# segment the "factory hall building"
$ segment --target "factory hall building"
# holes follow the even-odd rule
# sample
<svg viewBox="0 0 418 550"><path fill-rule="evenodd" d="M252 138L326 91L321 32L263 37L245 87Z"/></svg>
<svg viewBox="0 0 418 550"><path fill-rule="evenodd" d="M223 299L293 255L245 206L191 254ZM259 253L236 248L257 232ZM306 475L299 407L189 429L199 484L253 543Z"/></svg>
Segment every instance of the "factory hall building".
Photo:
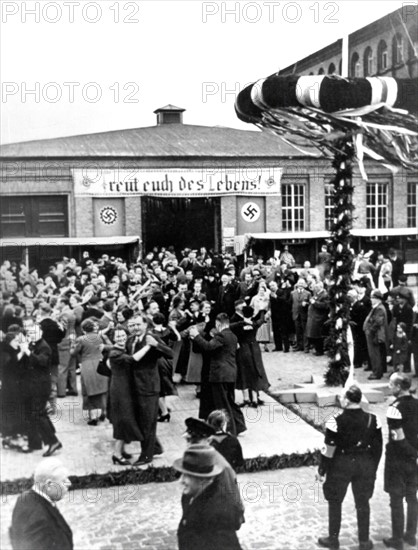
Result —
<svg viewBox="0 0 418 550"><path fill-rule="evenodd" d="M299 265L306 259L315 262L320 247L328 237L333 217L332 170L329 160L305 155L270 133L193 125L183 123L184 109L169 105L155 111L156 126L3 145L0 150L1 184L0 240L2 257L44 268L64 255L80 259L83 249L96 255L105 252L131 259L155 246L174 246L178 252L184 247L213 249L219 251L251 252L271 256L288 243ZM386 251L392 246L400 251L411 273L418 273L418 174L404 170L392 171L380 163L365 161L367 181L363 180L356 169L354 176L355 222L353 232L353 248ZM410 11L414 6L405 4L402 8L348 35L349 76L362 77L377 75L411 78L418 75L418 45L417 16ZM342 74L342 39L282 70L280 74Z"/></svg>

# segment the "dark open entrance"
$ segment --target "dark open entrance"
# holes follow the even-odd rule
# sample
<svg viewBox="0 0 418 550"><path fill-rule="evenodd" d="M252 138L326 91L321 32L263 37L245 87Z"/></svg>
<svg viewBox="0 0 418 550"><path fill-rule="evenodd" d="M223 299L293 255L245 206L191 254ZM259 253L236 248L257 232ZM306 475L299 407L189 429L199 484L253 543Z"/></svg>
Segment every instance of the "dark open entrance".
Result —
<svg viewBox="0 0 418 550"><path fill-rule="evenodd" d="M219 249L220 223L220 198L172 198L143 197L142 202L142 232L144 244L144 250L150 250L155 246L160 247L173 245L177 252L185 247L197 249L204 245L207 249Z"/></svg>

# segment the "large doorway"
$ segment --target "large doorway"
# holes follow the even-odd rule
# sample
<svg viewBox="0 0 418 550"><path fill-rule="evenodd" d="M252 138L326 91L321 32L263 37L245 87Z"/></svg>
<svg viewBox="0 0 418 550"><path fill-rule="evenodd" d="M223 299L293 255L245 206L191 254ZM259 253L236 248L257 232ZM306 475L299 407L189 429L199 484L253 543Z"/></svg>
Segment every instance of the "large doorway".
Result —
<svg viewBox="0 0 418 550"><path fill-rule="evenodd" d="M142 233L145 251L150 250L154 247L168 246L173 245L178 252L185 247L196 249L204 246L208 249L214 248L215 250L219 248L220 227L220 198L190 198L192 199L144 197L142 201Z"/></svg>

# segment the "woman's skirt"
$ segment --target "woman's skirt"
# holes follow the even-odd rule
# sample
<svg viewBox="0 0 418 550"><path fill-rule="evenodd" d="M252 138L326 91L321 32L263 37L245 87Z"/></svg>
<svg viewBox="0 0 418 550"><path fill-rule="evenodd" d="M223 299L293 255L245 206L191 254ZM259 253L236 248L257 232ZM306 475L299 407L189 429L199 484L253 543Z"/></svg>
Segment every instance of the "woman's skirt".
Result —
<svg viewBox="0 0 418 550"><path fill-rule="evenodd" d="M187 367L187 372L185 377L185 381L189 383L200 384L201 382L201 373L203 361L202 354L197 352L193 351L192 346L189 355L189 359Z"/></svg>
<svg viewBox="0 0 418 550"><path fill-rule="evenodd" d="M256 337L257 342L264 343L270 343L271 323L270 318L268 321L262 324L259 328L257 332Z"/></svg>

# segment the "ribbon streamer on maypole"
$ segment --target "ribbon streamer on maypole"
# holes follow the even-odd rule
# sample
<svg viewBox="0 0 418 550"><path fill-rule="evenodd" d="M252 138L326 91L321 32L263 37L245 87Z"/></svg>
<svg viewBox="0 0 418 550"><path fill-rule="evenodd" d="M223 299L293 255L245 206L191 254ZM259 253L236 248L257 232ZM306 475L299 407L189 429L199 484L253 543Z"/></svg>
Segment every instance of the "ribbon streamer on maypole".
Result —
<svg viewBox="0 0 418 550"><path fill-rule="evenodd" d="M334 210L331 231L332 283L329 289L331 312L329 325L328 352L330 360L325 378L327 385L343 385L347 377L350 363L347 336L349 324L350 305L347 293L350 287L353 267L353 255L351 247L351 234L354 206L352 201L353 191L352 174L354 162L358 165L362 178L368 179L363 159L369 158L380 163L394 172L400 169L413 170L418 169L418 120L415 115L418 111L418 79L397 79L390 77L346 78L335 75L323 75L307 76L273 74L248 86L239 93L235 105L236 114L241 121L254 124L262 130L272 132L304 154L317 157L317 152L330 159L335 170L333 185Z"/></svg>

